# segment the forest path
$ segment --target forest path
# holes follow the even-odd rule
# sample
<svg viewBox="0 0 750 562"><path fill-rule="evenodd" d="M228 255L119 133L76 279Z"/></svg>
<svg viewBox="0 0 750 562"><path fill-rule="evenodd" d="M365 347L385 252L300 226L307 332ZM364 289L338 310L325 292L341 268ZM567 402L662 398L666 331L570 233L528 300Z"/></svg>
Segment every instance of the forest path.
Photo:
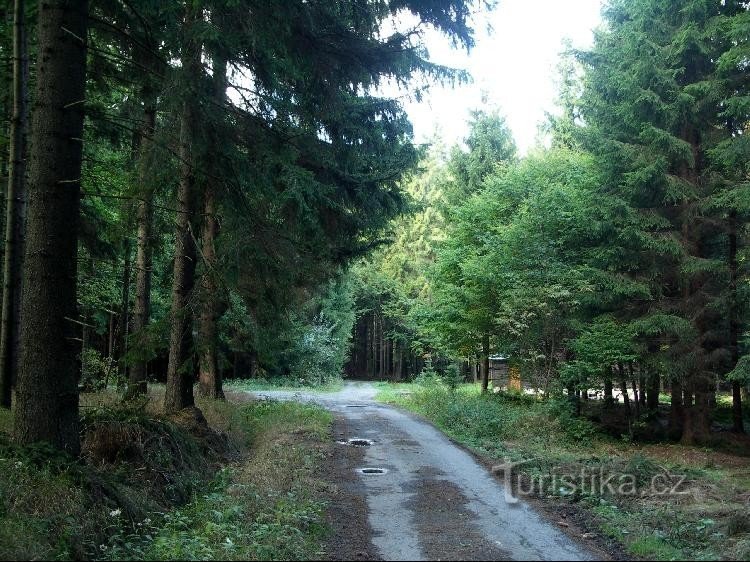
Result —
<svg viewBox="0 0 750 562"><path fill-rule="evenodd" d="M507 502L505 486L469 454L431 425L409 414L374 401L377 389L370 383L347 383L340 392L327 394L281 391L253 392L259 397L317 403L332 411L336 417L333 437L342 442L356 438L370 440L370 446L355 447L337 444L332 465L334 483L339 489L339 501L335 502L333 550L332 556L343 559L373 557L373 553L385 560L513 560L588 560L599 556L579 545L521 500L516 503ZM361 469L383 469L384 473L362 473Z"/></svg>

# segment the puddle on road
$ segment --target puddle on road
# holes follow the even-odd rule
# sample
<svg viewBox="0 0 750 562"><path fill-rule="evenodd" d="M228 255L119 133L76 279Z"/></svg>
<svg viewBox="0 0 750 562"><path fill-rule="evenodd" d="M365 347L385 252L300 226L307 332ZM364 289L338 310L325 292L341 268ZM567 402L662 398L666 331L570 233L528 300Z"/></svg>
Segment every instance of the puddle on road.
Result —
<svg viewBox="0 0 750 562"><path fill-rule="evenodd" d="M360 468L356 470L361 474L368 475L382 475L387 473L387 469L382 468L370 467Z"/></svg>
<svg viewBox="0 0 750 562"><path fill-rule="evenodd" d="M368 447L373 445L374 441L369 439L361 438L351 438L347 440L341 440L337 441L338 444L343 445L355 447Z"/></svg>

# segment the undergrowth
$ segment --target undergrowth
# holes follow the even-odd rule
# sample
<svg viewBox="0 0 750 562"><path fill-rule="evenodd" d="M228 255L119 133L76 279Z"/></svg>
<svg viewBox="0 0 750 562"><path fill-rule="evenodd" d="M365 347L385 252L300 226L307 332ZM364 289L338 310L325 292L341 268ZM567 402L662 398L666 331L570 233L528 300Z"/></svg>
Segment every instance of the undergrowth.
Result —
<svg viewBox="0 0 750 562"><path fill-rule="evenodd" d="M322 483L316 480L317 467L325 455L324 445L332 419L324 410L313 406L265 401L242 404L203 401L200 405L211 423L210 427L198 410L187 410L173 418L151 414L145 404L118 405L101 396L83 411L82 458L74 459L45 446L19 447L9 442L10 416L0 413L0 559L165 559L293 560L318 558L324 533Z"/></svg>

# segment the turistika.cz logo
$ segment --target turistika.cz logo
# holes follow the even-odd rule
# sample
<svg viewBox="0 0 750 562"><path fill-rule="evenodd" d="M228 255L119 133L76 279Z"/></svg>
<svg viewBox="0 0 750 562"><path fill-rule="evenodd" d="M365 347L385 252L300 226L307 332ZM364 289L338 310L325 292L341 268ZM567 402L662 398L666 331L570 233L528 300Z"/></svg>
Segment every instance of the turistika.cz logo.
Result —
<svg viewBox="0 0 750 562"><path fill-rule="evenodd" d="M506 482L505 491L505 498L508 503L518 503L519 497L552 493L556 495L622 496L645 496L685 495L690 493L685 486L686 475L674 475L665 470L646 479L626 472L614 472L604 467L596 469L584 468L576 472L569 472L560 468L554 469L545 474L525 474L517 468L538 459L529 459L520 461L507 461L492 467L492 472L502 476Z"/></svg>

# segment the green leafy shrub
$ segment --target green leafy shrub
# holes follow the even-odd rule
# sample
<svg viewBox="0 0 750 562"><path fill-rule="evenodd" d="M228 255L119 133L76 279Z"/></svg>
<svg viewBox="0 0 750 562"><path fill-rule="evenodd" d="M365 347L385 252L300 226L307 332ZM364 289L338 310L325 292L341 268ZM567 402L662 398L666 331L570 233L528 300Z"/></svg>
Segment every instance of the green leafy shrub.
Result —
<svg viewBox="0 0 750 562"><path fill-rule="evenodd" d="M325 385L333 379L341 377L345 355L341 342L336 337L334 326L325 322L323 318L319 318L305 330L291 351L290 372L290 378L301 385L318 386Z"/></svg>
<svg viewBox="0 0 750 562"><path fill-rule="evenodd" d="M428 358L423 368L418 375L414 377L413 382L421 387L428 388L435 386L439 386L455 392L459 386L464 382L457 365L451 363L439 370L434 367L432 360Z"/></svg>
<svg viewBox="0 0 750 562"><path fill-rule="evenodd" d="M443 381L437 370L433 367L432 363L429 359L423 368L414 378L413 382L420 387L427 389L435 387L439 387L443 385Z"/></svg>
<svg viewBox="0 0 750 562"><path fill-rule="evenodd" d="M550 401L546 404L547 414L557 422L567 438L574 442L585 442L595 437L598 433L596 426L588 420L582 417L576 416L568 400L563 397Z"/></svg>
<svg viewBox="0 0 750 562"><path fill-rule="evenodd" d="M97 350L90 348L85 348L81 354L81 379L80 383L85 390L90 391L96 391L104 389L107 383L108 375L113 374L117 371L113 369L110 360L102 356Z"/></svg>

